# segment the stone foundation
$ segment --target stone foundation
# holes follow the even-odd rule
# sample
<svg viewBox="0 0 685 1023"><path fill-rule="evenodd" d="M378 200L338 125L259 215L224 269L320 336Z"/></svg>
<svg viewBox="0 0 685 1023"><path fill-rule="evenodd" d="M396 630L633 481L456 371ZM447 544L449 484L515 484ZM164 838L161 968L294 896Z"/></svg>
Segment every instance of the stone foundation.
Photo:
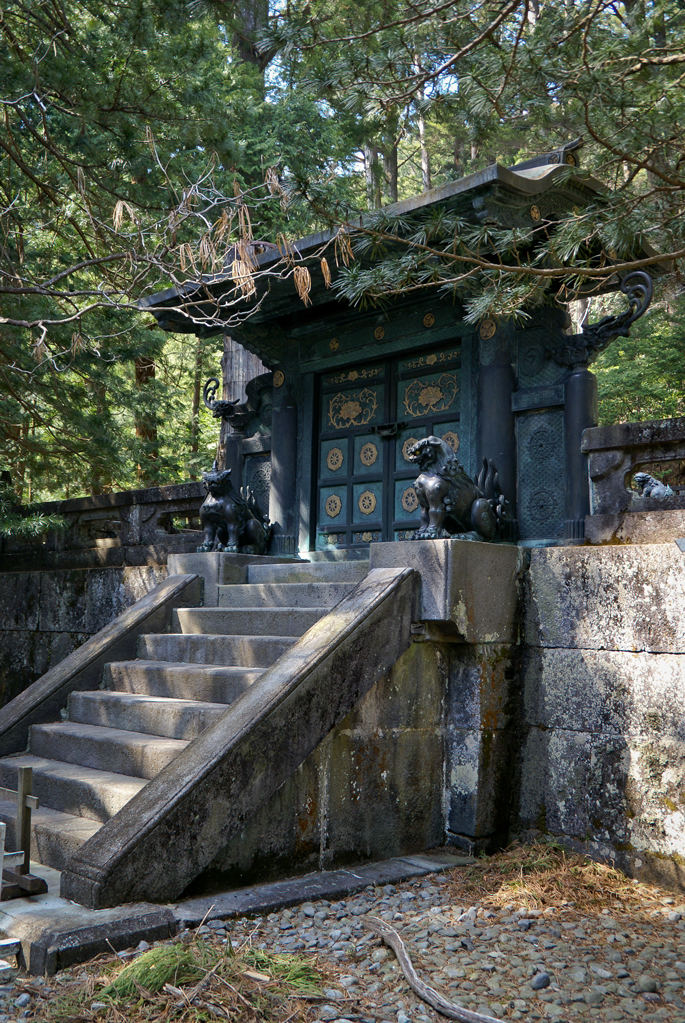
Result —
<svg viewBox="0 0 685 1023"><path fill-rule="evenodd" d="M598 857L616 863L630 874L685 889L685 557L675 544L626 547L549 549L533 551L527 583L525 646L522 671L523 723L520 745L521 776L517 826L557 835Z"/></svg>

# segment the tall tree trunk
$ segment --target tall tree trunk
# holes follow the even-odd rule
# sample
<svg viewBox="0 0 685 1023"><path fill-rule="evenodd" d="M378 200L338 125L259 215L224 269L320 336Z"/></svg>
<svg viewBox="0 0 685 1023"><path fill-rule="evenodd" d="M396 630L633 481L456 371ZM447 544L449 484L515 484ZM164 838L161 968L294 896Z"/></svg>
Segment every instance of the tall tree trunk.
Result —
<svg viewBox="0 0 685 1023"><path fill-rule="evenodd" d="M269 0L238 0L233 5L233 16L231 27L233 31L232 42L238 58L242 61L253 65L263 72L275 55L275 51L258 52L256 43L261 31L268 26L269 6Z"/></svg>
<svg viewBox="0 0 685 1023"><path fill-rule="evenodd" d="M190 449L192 453L197 453L199 446L199 414L203 372L203 361L204 349L202 341L198 340L196 344L192 402L191 411L191 440Z"/></svg>
<svg viewBox="0 0 685 1023"><path fill-rule="evenodd" d="M378 147L373 143L365 143L364 150L364 156L365 172L367 192L367 200L371 208L379 208L382 204L381 181Z"/></svg>
<svg viewBox="0 0 685 1023"><path fill-rule="evenodd" d="M389 202L394 203L398 201L398 147L395 142L384 153L384 172L386 188L386 194Z"/></svg>
<svg viewBox="0 0 685 1023"><path fill-rule="evenodd" d="M429 191L432 187L431 177L430 156L426 144L425 120L422 112L419 110L418 119L419 136L421 152L422 182L424 191Z"/></svg>
<svg viewBox="0 0 685 1023"><path fill-rule="evenodd" d="M154 461L158 456L158 451L156 445L157 439L157 424L154 416L138 416L135 422L136 436L145 442L148 449L146 453L146 460ZM147 356L142 356L135 359L135 380L137 389L142 389L149 385L155 379L155 361ZM139 481L146 484L151 481L153 475L150 471L150 466L146 464L138 464L137 469Z"/></svg>

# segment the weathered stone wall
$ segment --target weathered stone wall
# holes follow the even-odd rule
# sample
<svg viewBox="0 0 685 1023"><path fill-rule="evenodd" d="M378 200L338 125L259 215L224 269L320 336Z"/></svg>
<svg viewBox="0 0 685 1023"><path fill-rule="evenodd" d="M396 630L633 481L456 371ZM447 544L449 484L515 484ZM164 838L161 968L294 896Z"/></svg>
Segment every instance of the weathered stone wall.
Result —
<svg viewBox="0 0 685 1023"><path fill-rule="evenodd" d="M524 661L522 676L523 714L519 825L570 838L593 854L616 862L631 874L685 887L685 555L673 544L594 548L552 548L533 551L527 585Z"/></svg>
<svg viewBox="0 0 685 1023"><path fill-rule="evenodd" d="M0 573L0 705L4 705L150 590L167 575L166 564L157 563L146 566Z"/></svg>
<svg viewBox="0 0 685 1023"><path fill-rule="evenodd" d="M204 491L201 483L190 483L52 502L38 506L43 512L61 514L67 527L35 538L0 538L0 706L7 703L165 578L168 554L196 550L202 533L185 527L190 523L198 526L197 515Z"/></svg>
<svg viewBox="0 0 685 1023"><path fill-rule="evenodd" d="M511 648L420 641L413 644L258 813L247 822L239 835L228 843L193 888L208 884L244 884L292 870L327 868L339 863L407 854L449 844L470 850L491 848L505 841L513 797L517 748L516 731L505 727L517 710Z"/></svg>
<svg viewBox="0 0 685 1023"><path fill-rule="evenodd" d="M419 642L414 643L257 814L247 821L241 833L227 844L199 882L200 886L213 876L221 883L247 883L250 879L282 875L285 869L326 868L337 863L399 855L445 844L445 781L444 770L446 693L449 675L449 647Z"/></svg>

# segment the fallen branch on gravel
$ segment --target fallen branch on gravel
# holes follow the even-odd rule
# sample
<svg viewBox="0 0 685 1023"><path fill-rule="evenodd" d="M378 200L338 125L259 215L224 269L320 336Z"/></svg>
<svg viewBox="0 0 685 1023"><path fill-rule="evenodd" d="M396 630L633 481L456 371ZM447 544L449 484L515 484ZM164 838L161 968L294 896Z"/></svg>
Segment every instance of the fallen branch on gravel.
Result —
<svg viewBox="0 0 685 1023"><path fill-rule="evenodd" d="M441 1014L462 1023L502 1023L496 1018L473 1012L446 1000L433 988L423 982L416 973L400 934L386 922L374 917L363 917L362 922L387 945L394 951L407 981L416 994Z"/></svg>

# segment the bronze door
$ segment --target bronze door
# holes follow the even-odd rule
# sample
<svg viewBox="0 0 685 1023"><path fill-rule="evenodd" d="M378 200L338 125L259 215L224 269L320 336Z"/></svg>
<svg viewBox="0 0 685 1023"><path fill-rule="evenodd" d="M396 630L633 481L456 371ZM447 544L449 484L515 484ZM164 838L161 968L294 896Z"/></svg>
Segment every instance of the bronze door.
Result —
<svg viewBox="0 0 685 1023"><path fill-rule="evenodd" d="M443 437L457 451L459 446L460 410L460 348L455 346L432 352L408 355L322 375L319 382L319 435L317 451L316 549L325 549L366 547L371 541L409 539L420 522L420 512L413 484L418 468L407 457L408 450L414 442L432 434Z"/></svg>

